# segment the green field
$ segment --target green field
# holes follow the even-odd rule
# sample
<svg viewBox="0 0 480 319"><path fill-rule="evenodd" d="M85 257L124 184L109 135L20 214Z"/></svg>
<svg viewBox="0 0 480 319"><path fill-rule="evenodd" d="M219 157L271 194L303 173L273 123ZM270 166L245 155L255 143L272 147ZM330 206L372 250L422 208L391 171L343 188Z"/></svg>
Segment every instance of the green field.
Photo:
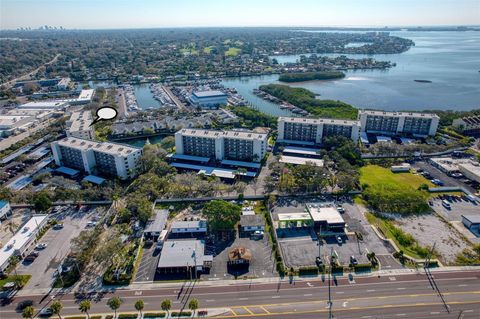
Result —
<svg viewBox="0 0 480 319"><path fill-rule="evenodd" d="M229 50L225 52L225 56L238 56L236 55L240 54L241 50L240 48L231 47L228 49Z"/></svg>
<svg viewBox="0 0 480 319"><path fill-rule="evenodd" d="M420 175L415 175L411 173L394 173L389 169L385 168L375 165L368 165L360 168L360 180L361 184L373 185L378 184L390 185L407 187L411 187L417 190L420 185L425 184L432 188L434 186L431 182Z"/></svg>

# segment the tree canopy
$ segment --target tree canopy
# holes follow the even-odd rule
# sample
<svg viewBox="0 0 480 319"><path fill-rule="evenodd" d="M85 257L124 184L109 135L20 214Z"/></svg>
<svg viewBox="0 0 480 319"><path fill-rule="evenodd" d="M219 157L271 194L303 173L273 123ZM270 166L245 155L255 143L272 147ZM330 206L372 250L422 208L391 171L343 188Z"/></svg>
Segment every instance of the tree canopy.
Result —
<svg viewBox="0 0 480 319"><path fill-rule="evenodd" d="M203 211L203 215L207 218L210 228L215 231L232 230L237 222L240 221L241 207L235 204L222 200L212 200L204 206Z"/></svg>

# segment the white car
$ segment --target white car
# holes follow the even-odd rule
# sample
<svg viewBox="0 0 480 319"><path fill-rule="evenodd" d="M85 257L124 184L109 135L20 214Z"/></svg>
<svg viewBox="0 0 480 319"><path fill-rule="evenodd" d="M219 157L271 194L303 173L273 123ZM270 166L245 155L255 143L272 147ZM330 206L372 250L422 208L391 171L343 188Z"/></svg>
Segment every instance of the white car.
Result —
<svg viewBox="0 0 480 319"><path fill-rule="evenodd" d="M38 250L42 250L46 248L47 246L47 244L45 243L40 243L36 245L35 249Z"/></svg>

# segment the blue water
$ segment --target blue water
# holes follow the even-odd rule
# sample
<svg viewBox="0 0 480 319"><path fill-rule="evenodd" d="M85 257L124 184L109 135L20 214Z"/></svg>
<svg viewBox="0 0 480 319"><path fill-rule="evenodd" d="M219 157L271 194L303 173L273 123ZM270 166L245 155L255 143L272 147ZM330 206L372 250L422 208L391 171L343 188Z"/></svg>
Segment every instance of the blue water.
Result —
<svg viewBox="0 0 480 319"><path fill-rule="evenodd" d="M133 85L138 106L143 110L151 108L158 108L160 107L160 103L158 100L154 99L152 92L151 92L148 84L136 84L138 85Z"/></svg>
<svg viewBox="0 0 480 319"><path fill-rule="evenodd" d="M417 44L408 51L400 54L366 56L364 55L346 55L353 58L372 57L379 60L387 60L397 63L396 67L385 70L348 71L345 79L325 81L314 81L291 84L296 87L304 87L320 95L322 99L342 100L359 108L372 108L388 110L422 110L427 109L466 110L480 107L480 32L419 32L397 31L390 34L411 39ZM224 80L227 86L236 87L238 91L261 110L272 115L281 115L282 110L270 103L261 103L250 97L252 90L262 84L277 82L277 75ZM299 55L291 56L275 56L280 63L292 62L298 59ZM416 79L433 81L431 83L423 83L413 82Z"/></svg>

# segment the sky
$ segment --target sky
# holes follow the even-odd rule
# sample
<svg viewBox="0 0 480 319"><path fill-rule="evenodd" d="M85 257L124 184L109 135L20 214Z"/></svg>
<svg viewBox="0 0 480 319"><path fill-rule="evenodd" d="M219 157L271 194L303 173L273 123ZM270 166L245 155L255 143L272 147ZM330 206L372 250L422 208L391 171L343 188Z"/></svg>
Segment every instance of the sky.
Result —
<svg viewBox="0 0 480 319"><path fill-rule="evenodd" d="M36 28L43 25L81 29L143 28L160 27L259 26L401 26L428 25L480 25L480 0L81 0L0 0L0 29L14 29L20 27L29 27Z"/></svg>

